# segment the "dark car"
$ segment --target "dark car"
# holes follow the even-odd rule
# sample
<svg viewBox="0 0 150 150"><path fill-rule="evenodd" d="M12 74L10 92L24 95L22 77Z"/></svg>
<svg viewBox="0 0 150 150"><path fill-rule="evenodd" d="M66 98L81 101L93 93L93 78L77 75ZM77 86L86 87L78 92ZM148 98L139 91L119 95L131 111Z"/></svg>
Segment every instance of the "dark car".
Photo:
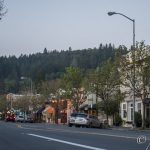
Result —
<svg viewBox="0 0 150 150"><path fill-rule="evenodd" d="M34 118L32 116L28 115L27 118L26 122L30 123L34 123Z"/></svg>

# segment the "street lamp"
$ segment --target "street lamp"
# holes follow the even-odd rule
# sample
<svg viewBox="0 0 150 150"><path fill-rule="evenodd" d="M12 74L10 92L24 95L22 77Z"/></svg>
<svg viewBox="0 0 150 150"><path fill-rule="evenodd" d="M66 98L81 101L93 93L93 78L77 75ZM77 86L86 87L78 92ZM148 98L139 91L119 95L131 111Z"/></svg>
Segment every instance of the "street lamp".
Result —
<svg viewBox="0 0 150 150"><path fill-rule="evenodd" d="M9 93L7 97L10 103L10 110L14 109L13 108L13 94L11 92L10 95Z"/></svg>
<svg viewBox="0 0 150 150"><path fill-rule="evenodd" d="M135 111L135 20L130 18L127 16L121 13L113 12L108 12L109 17L110 16L115 15L115 14L120 15L126 18L131 21L132 21L133 25L133 60L134 58L133 63L133 69L134 67L133 72L133 120L132 123L134 128L135 124L135 119L134 121L135 117L134 115Z"/></svg>
<svg viewBox="0 0 150 150"><path fill-rule="evenodd" d="M30 77L26 77L22 76L21 79L22 80L24 80L29 79L30 81L30 91L31 93L29 94L34 94L32 93L33 91L33 86L32 79Z"/></svg>

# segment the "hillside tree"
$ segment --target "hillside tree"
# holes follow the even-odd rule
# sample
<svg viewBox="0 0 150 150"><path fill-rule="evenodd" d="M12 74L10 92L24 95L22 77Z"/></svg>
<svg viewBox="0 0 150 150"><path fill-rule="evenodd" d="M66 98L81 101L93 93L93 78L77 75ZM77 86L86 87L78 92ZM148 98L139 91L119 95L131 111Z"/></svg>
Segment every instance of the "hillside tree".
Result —
<svg viewBox="0 0 150 150"><path fill-rule="evenodd" d="M0 0L0 20L1 20L3 16L7 13L7 11L4 6L4 0Z"/></svg>

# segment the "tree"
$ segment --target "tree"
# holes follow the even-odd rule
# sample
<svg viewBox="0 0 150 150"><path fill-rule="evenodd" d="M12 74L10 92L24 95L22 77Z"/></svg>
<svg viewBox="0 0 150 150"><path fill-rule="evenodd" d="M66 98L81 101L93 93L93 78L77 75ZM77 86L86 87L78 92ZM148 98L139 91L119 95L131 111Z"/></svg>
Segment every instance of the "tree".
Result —
<svg viewBox="0 0 150 150"><path fill-rule="evenodd" d="M0 0L0 20L1 20L3 16L7 13L7 9L6 11L4 5L4 0Z"/></svg>
<svg viewBox="0 0 150 150"><path fill-rule="evenodd" d="M29 111L29 107L31 102L30 101L30 97L25 94L25 95L21 97L15 101L13 103L13 108L17 110L20 109L23 113L24 111L24 114Z"/></svg>
<svg viewBox="0 0 150 150"><path fill-rule="evenodd" d="M35 111L39 110L40 107L44 105L45 100L44 97L43 97L40 95L35 95L31 97L30 98L30 103L29 107L32 113L33 112L37 112Z"/></svg>
<svg viewBox="0 0 150 150"><path fill-rule="evenodd" d="M123 93L121 93L120 88L120 82L121 84L120 76L118 71L117 66L114 65L111 61L112 60L108 60L103 66L94 72L90 77L91 78L90 85L93 89L94 92L95 90L96 96L96 97L101 99L100 106L105 113L107 117L107 121L109 115L113 115L118 112L120 101L124 100L123 99ZM117 107L112 107L113 105Z"/></svg>
<svg viewBox="0 0 150 150"><path fill-rule="evenodd" d="M57 92L57 90L61 87L61 83L62 84L60 79L56 79L54 80L46 81L42 81L40 84L39 91L44 97L46 100L50 99L51 97L50 96L51 94L55 95Z"/></svg>
<svg viewBox="0 0 150 150"><path fill-rule="evenodd" d="M5 95L0 95L0 112L2 112L6 110L8 106L7 107L8 104L6 100Z"/></svg>
<svg viewBox="0 0 150 150"><path fill-rule="evenodd" d="M63 79L66 92L66 96L72 99L73 99L73 104L77 112L79 111L79 107L82 93L83 93L82 84L82 73L80 69L78 68L71 67L67 67L66 69L66 73L64 75Z"/></svg>
<svg viewBox="0 0 150 150"><path fill-rule="evenodd" d="M131 51L126 55L122 56L120 60L120 72L122 73L122 77L124 81L122 84L123 84L123 86L131 88L129 89L131 90L127 93L133 96L134 92L135 94L135 98L139 98L142 100L143 106L143 115L142 126L144 129L145 125L145 104L144 102L146 98L148 98L150 91L150 46L146 46L143 40L142 42L138 43L137 41L135 51Z"/></svg>
<svg viewBox="0 0 150 150"><path fill-rule="evenodd" d="M93 69L93 70L98 66L102 66L105 61L109 58L112 58L114 61L115 51L116 51L110 44L108 47L102 46L101 49L94 48L92 49L75 50L73 51L70 50L64 51L59 52L55 50L53 51L47 51L47 49L45 49L43 53L39 53L27 55L21 55L21 56L17 58L14 56L10 56L8 57L4 56L0 57L0 93L4 93L5 89L6 83L10 83L14 82L13 87L11 83L11 91L15 92L15 93L19 92L20 87L19 83L20 78L23 76L32 78L34 85L35 88L38 87L39 82L41 82L49 80L54 80L60 78L65 72L65 68L71 65L73 67L77 67L83 70L85 71L83 72ZM125 53L125 49L121 49L119 53ZM6 82L4 84L4 81L8 81Z"/></svg>
<svg viewBox="0 0 150 150"><path fill-rule="evenodd" d="M5 79L4 83L5 81L5 92L15 92L14 89L14 88L16 85L16 81L15 80L11 80Z"/></svg>

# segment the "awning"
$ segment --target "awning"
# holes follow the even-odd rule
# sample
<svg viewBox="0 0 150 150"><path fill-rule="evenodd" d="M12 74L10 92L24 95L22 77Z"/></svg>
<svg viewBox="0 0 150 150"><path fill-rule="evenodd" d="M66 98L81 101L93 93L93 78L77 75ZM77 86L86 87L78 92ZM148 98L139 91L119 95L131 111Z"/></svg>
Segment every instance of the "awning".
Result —
<svg viewBox="0 0 150 150"><path fill-rule="evenodd" d="M42 113L45 108L46 107L44 107L40 108L37 112L37 114L42 114Z"/></svg>
<svg viewBox="0 0 150 150"><path fill-rule="evenodd" d="M48 108L47 112L50 113L54 113L54 109L52 108Z"/></svg>
<svg viewBox="0 0 150 150"><path fill-rule="evenodd" d="M145 104L150 104L150 98L145 98L144 101Z"/></svg>

